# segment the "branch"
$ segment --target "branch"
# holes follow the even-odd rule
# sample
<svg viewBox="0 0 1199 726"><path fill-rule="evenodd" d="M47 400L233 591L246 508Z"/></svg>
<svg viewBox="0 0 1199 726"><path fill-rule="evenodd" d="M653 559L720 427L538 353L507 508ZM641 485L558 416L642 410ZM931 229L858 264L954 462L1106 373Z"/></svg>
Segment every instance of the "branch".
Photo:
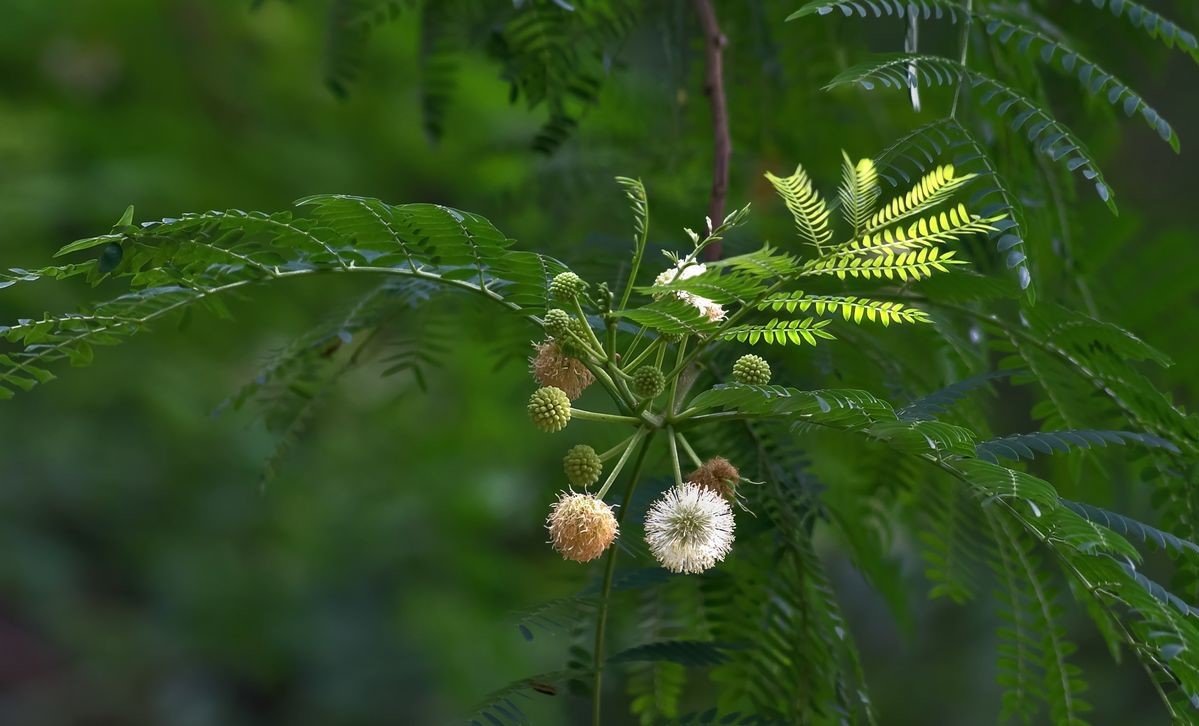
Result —
<svg viewBox="0 0 1199 726"><path fill-rule="evenodd" d="M729 166L732 150L729 127L726 96L724 86L722 52L727 40L719 26L712 0L693 0L705 38L706 62L705 92L709 99L712 116L714 141L713 178L708 214L711 226L719 225L724 218L729 179ZM723 245L717 240L705 250L705 258L710 262L721 258Z"/></svg>

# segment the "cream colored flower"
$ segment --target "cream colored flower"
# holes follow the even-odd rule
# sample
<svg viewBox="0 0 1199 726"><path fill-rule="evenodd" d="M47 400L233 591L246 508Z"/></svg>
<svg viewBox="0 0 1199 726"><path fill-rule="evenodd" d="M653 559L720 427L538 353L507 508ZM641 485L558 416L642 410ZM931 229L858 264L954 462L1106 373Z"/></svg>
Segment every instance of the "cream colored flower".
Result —
<svg viewBox="0 0 1199 726"><path fill-rule="evenodd" d="M655 285L663 286L679 281L687 280L703 274L707 271L707 266L701 263L687 262L680 260L676 265L659 274L655 280ZM685 291L677 291L672 293L679 299L695 307L699 313L713 322L717 322L724 319L725 312L722 306L707 298Z"/></svg>
<svg viewBox="0 0 1199 726"><path fill-rule="evenodd" d="M673 487L652 505L645 519L645 535L652 554L667 569L673 572L695 574L705 571L723 559L730 550L734 539L735 521L729 504L718 493L688 482Z"/></svg>
<svg viewBox="0 0 1199 726"><path fill-rule="evenodd" d="M610 546L618 534L619 526L611 507L601 500L589 494L560 492L558 500L552 505L547 524L553 546L564 558L578 562L586 562L596 559Z"/></svg>

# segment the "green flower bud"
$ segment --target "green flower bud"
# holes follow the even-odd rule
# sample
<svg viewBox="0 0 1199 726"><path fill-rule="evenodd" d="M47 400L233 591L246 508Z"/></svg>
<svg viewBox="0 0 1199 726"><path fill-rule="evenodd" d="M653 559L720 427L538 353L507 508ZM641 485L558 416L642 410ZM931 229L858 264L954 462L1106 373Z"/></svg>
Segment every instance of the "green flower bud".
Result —
<svg viewBox="0 0 1199 726"><path fill-rule="evenodd" d="M556 387L548 386L539 389L533 393L528 402L527 409L534 424L542 430L548 433L556 432L565 428L571 417L571 409L570 400L565 392Z"/></svg>
<svg viewBox="0 0 1199 726"><path fill-rule="evenodd" d="M562 272L555 276L549 284L549 292L552 298L562 301L573 301L586 289L586 283L576 274L572 272Z"/></svg>
<svg viewBox="0 0 1199 726"><path fill-rule="evenodd" d="M587 323L575 317L570 317L566 330L561 337L555 336L563 353L568 356L579 359L585 358L587 349L584 343L589 337Z"/></svg>
<svg viewBox="0 0 1199 726"><path fill-rule="evenodd" d="M651 366L644 366L639 368L633 373L632 384L634 392L641 397L651 398L660 394L665 386L665 378L660 370Z"/></svg>
<svg viewBox="0 0 1199 726"><path fill-rule="evenodd" d="M748 354L741 357L735 362L732 372L735 381L742 384L753 385L765 385L769 383L771 376L771 370L767 361L756 355Z"/></svg>
<svg viewBox="0 0 1199 726"><path fill-rule="evenodd" d="M591 446L580 444L571 448L564 457L563 464L565 473L570 485L585 488L596 482L602 473L603 466L599 456Z"/></svg>
<svg viewBox="0 0 1199 726"><path fill-rule="evenodd" d="M543 325L546 332L554 338L560 340L567 338L573 322L576 319L566 311L561 309L549 309L545 315Z"/></svg>

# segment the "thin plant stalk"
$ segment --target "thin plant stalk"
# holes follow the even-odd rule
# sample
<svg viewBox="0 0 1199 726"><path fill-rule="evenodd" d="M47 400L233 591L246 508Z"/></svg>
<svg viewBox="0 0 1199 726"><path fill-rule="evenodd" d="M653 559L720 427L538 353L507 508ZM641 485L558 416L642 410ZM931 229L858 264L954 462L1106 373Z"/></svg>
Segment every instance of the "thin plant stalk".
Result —
<svg viewBox="0 0 1199 726"><path fill-rule="evenodd" d="M593 726L601 726L602 684L606 623L610 596L619 546L611 546L608 552L597 616L595 638L593 668L594 672L593 685ZM633 492L641 474L652 438L654 433L651 429L645 437L639 449L618 514L618 522L622 524L627 513ZM605 489L611 484L610 480Z"/></svg>

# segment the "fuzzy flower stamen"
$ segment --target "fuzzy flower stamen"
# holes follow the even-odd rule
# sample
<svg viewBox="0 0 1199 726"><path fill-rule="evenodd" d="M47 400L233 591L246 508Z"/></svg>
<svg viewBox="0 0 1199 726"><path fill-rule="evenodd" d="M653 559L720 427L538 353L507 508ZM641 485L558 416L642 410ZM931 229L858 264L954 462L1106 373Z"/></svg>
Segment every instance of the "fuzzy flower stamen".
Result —
<svg viewBox="0 0 1199 726"><path fill-rule="evenodd" d="M577 399L585 389L595 382L595 377L581 361L564 353L557 341L547 341L535 345L536 355L530 359L530 366L535 379L543 386L552 386L563 390L571 400Z"/></svg>
<svg viewBox="0 0 1199 726"><path fill-rule="evenodd" d="M731 549L734 538L735 521L729 504L717 493L689 482L671 488L651 506L645 521L646 540L653 555L666 569L676 573L697 574L709 569L724 558Z"/></svg>
<svg viewBox="0 0 1199 726"><path fill-rule="evenodd" d="M732 498L741 479L738 469L726 458L717 456L709 459L689 475L688 480L693 483L705 489L715 492L725 498Z"/></svg>

